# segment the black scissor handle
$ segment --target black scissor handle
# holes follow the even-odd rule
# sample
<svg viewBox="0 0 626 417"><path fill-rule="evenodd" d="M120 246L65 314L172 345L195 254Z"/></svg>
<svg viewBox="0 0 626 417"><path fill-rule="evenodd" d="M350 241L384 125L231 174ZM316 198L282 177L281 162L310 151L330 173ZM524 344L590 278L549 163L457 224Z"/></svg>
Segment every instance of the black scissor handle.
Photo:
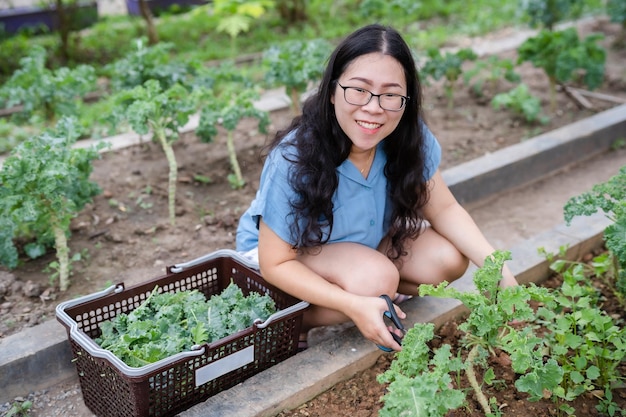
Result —
<svg viewBox="0 0 626 417"><path fill-rule="evenodd" d="M395 310L393 302L389 296L385 294L379 296L386 301L388 309L384 313L385 316L390 319L396 328L400 330L403 334L407 332L406 331L402 323ZM395 341L399 344L403 343L402 342L402 337L398 336L395 332L390 332ZM394 349L378 345L379 349L380 349L386 352L390 352Z"/></svg>

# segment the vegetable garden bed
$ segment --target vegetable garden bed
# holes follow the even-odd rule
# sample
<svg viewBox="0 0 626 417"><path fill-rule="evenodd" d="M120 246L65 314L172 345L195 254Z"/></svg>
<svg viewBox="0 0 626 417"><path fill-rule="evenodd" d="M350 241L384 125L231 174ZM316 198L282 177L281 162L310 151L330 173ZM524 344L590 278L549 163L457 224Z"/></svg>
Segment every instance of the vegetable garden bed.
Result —
<svg viewBox="0 0 626 417"><path fill-rule="evenodd" d="M259 133L255 121L242 123L235 133L235 141L247 186L240 190L233 190L228 179L230 166L225 147L225 132L221 130L216 142L202 145L193 134L188 134L175 144L176 153L181 156L178 168L178 188L179 203L176 209L176 227L171 226L167 220L167 166L159 146L147 141L138 146L104 154L102 159L94 162L93 177L104 190L72 223L72 251L84 254L76 263L69 292L60 294L41 271L54 258L50 255L38 260L25 262L9 279L17 285L22 284L22 292L6 295L9 304L3 304L4 321L0 330L5 336L47 318L54 305L77 294L84 294L126 278L128 271L132 271L129 284L138 283L160 272L166 264L192 258L213 250L233 246L237 218L253 197L259 174L258 153L267 136ZM538 131L549 130L615 105L604 100L593 99L594 109L581 111L567 96L559 95L559 110L552 115L550 125L527 124L505 112L495 112L487 106L476 105L476 96L468 89L458 89L454 109L450 110L442 83L434 83L425 89L426 114L444 149L443 169L536 135ZM603 91L615 97L626 96L622 77L624 52L616 51L611 74ZM525 64L520 70L538 94L547 92L545 75ZM291 115L288 109L272 114L271 132L285 126ZM603 22L592 28L613 30L614 26ZM23 296L28 288L34 299ZM543 95L543 103L548 104L547 95Z"/></svg>

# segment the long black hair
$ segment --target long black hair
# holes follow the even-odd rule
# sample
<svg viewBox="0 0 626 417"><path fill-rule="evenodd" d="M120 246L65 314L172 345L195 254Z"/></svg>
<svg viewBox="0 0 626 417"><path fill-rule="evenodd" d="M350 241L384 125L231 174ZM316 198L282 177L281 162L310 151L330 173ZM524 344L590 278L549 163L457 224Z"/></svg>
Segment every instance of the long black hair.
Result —
<svg viewBox="0 0 626 417"><path fill-rule="evenodd" d="M332 198L338 186L337 167L348 158L353 143L339 126L331 99L335 91L338 78L357 57L372 53L382 53L396 59L404 69L409 99L398 126L382 143L388 159L384 171L388 181L388 192L393 208L389 233L392 244L386 256L394 260L406 254L404 243L408 237L415 238L419 235L423 218L421 209L428 200L428 192L424 175L425 157L423 150L421 87L415 63L410 49L399 33L392 28L376 24L362 27L343 40L331 54L317 92L309 97L303 105L301 115L295 118L285 130L279 131L268 149L276 148L287 134L295 130L295 139L289 143L297 148L290 173L290 182L299 198L291 202L294 218L291 228L295 248L320 246L328 241L333 224L333 209Z"/></svg>

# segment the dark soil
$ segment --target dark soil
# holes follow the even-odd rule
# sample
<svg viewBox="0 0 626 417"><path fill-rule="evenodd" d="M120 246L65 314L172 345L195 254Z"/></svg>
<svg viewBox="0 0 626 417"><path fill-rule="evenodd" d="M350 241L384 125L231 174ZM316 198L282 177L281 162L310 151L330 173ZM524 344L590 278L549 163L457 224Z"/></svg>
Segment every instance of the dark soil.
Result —
<svg viewBox="0 0 626 417"><path fill-rule="evenodd" d="M167 164L159 146L150 142L106 154L94 164L93 180L105 190L72 222L71 252L87 254L84 260L75 264L69 290L62 293L44 270L55 256L51 253L40 259L27 261L14 271L0 270L0 338L16 333L22 329L54 318L54 308L59 302L94 292L121 281L128 286L163 274L165 266L190 260L221 248L233 248L238 219L256 193L261 167L259 153L269 136L259 133L253 121L245 121L235 133L239 159L247 185L241 190L232 190L227 179L230 170L224 134L211 144L201 144L193 134L186 134L174 145L179 167L176 226L169 225L167 211ZM483 97L478 97L460 82L455 91L455 106L450 110L440 82L428 85L424 89L424 103L427 121L443 147L442 170L616 106L617 102L590 98L593 109L582 109L564 93L558 95L558 111L549 113L547 79L543 72L526 63L516 69L534 95L540 98L545 112L551 119L546 125L525 123L505 111L493 111L488 102L495 93L507 91L513 86L501 81L493 90L483 90ZM309 415L352 415L356 416L375 415L378 399L384 389L375 382L375 376L388 365L391 356L383 356L374 368L322 395L320 399L284 416ZM580 25L581 34L598 31L607 35L604 44L609 50L605 83L596 91L626 100L626 50L610 49L620 27L601 18ZM66 400L49 407L36 403L31 415L89 416L63 406ZM287 124L291 117L289 109L271 113L270 135ZM527 408L524 415L548 416ZM194 179L197 175L211 178L208 184ZM328 413L340 405L347 407L345 412ZM500 56L515 59L515 52L506 52ZM489 38L508 36L504 31ZM579 417L592 416L581 411ZM508 400L510 408L517 399Z"/></svg>

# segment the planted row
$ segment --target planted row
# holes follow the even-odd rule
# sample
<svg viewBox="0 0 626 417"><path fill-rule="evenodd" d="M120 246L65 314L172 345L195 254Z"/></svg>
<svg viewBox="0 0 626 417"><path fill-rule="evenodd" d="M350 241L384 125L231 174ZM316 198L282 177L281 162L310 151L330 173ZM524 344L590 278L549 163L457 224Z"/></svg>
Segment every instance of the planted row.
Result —
<svg viewBox="0 0 626 417"><path fill-rule="evenodd" d="M389 369L379 376L379 382L389 384L380 416L412 415L443 416L467 403L466 392L461 389L458 378L465 377L470 383L473 394L486 416L500 416L502 405L485 395L484 386L507 383L502 380L496 381L493 369L488 366L488 357L498 354L507 358L516 377L514 385L505 387L526 394L529 401L549 400L555 404L559 415L575 415L572 401L584 394L591 393L599 399L597 409L598 415L617 416L626 413L613 399L613 393L623 380L620 368L626 354L626 330L623 325L623 314L613 315L603 309L606 300L599 289L604 286L614 293L620 305L616 310L624 311L626 291L626 246L623 238L626 227L626 166L618 175L569 201L564 210L568 223L575 216L592 214L601 209L613 222L605 231L606 252L587 263L567 261L551 255L552 269L562 277L562 285L555 290L532 285L503 288L499 287L502 265L511 257L509 252L496 251L474 275L475 291L462 292L443 283L439 286L423 285L419 295L459 299L470 312L458 327L465 334L457 352L448 343L431 350L430 343L434 337L434 324L417 323L407 334L403 342L403 350L396 356Z"/></svg>

